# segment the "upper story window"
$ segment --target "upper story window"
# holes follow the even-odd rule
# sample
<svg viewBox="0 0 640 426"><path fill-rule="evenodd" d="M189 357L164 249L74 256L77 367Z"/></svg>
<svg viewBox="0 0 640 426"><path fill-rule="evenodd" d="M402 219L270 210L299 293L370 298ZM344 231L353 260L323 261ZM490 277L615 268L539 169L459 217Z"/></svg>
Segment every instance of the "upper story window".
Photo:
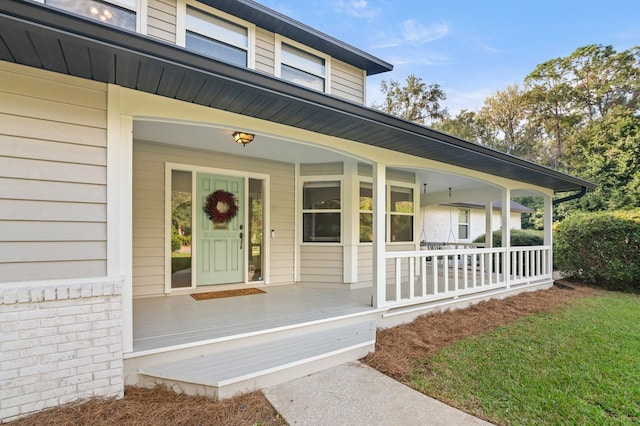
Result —
<svg viewBox="0 0 640 426"><path fill-rule="evenodd" d="M248 67L249 34L247 28L216 16L200 11L191 7L187 7L186 22L186 32L185 47L189 49L210 57L224 61L243 67Z"/></svg>
<svg viewBox="0 0 640 426"><path fill-rule="evenodd" d="M137 0L85 0L81 1L75 0L44 0L45 4L62 9L109 24L126 29L136 31L136 16Z"/></svg>
<svg viewBox="0 0 640 426"><path fill-rule="evenodd" d="M282 41L280 44L279 64L276 64L276 75L285 80L323 92L327 92L327 58Z"/></svg>

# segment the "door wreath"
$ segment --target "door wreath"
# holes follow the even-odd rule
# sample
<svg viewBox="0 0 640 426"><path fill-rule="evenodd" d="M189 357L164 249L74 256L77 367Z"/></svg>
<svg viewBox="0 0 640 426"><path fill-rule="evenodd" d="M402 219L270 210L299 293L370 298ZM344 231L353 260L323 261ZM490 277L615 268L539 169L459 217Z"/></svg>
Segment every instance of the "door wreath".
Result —
<svg viewBox="0 0 640 426"><path fill-rule="evenodd" d="M216 223L227 223L237 215L238 207L237 199L235 195L229 192L222 190L218 190L208 195L206 202L203 208L209 219Z"/></svg>

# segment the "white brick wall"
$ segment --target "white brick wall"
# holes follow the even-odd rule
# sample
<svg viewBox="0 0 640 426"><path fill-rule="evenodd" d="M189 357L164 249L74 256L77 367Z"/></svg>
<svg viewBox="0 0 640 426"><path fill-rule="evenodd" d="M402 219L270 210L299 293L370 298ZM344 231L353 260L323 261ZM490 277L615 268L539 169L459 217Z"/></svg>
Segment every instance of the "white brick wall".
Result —
<svg viewBox="0 0 640 426"><path fill-rule="evenodd" d="M65 281L0 285L0 423L43 409L94 396L122 397L124 389L123 372L122 315L122 281L113 279L94 279Z"/></svg>

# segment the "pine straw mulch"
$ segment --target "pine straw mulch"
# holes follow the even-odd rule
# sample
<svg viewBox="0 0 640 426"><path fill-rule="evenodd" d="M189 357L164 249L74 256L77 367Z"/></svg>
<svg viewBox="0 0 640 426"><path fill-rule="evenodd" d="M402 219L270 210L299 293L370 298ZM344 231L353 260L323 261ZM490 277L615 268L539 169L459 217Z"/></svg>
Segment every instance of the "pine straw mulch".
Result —
<svg viewBox="0 0 640 426"><path fill-rule="evenodd" d="M361 361L367 365L401 382L407 383L410 379L416 361L423 359L438 349L468 337L482 333L506 324L522 316L552 311L556 307L567 304L573 299L597 295L599 290L573 283L566 283L559 287L555 286L549 289L523 293L500 300L491 300L482 302L469 308L435 313L422 316L410 323L378 331L376 337L376 350Z"/></svg>
<svg viewBox="0 0 640 426"><path fill-rule="evenodd" d="M283 425L287 424L272 407L261 392L253 392L222 401L217 401L207 396L190 396L175 393L167 388L158 386L152 389L129 387L125 388L125 397L121 399L109 398L111 399L98 398L54 408L11 422L11 426L75 426L79 425L94 426L132 425L140 426L183 425Z"/></svg>
<svg viewBox="0 0 640 426"><path fill-rule="evenodd" d="M93 399L46 410L10 423L14 426L50 425L61 426L73 425L110 426L115 424L144 426L149 425L286 425L261 392L253 392L219 402L204 396L196 397L177 394L166 388L158 387L151 389L127 387L123 399ZM408 324L377 331L376 352L368 355L363 362L399 381L409 380L415 360L423 359L429 354L440 348L467 337L488 331L525 315L547 312L574 299L599 294L597 289L571 284L574 289L555 288L525 293L504 299L482 302L469 308L425 315Z"/></svg>

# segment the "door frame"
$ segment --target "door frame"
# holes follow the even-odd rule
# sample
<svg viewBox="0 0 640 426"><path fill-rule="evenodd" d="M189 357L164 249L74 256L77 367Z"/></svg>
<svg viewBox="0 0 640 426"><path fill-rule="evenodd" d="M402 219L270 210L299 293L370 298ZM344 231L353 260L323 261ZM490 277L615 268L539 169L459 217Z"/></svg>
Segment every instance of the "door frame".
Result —
<svg viewBox="0 0 640 426"><path fill-rule="evenodd" d="M270 227L270 174L258 173L248 170L226 169L180 163L165 162L165 198L164 202L165 214L164 228L165 248L165 263L164 267L165 277L165 293L170 294L190 293L197 289L210 288L210 286L196 287L195 273L192 273L190 287L176 288L171 288L171 181L171 174L172 170L192 172L192 197L196 187L196 173L202 173L224 175L234 177L244 177L245 188L248 188L249 179L263 180L263 248L264 252L263 263L263 279L260 283L266 285L270 283L270 246L269 242L271 235L269 231ZM243 279L242 283L216 285L216 289L230 288L248 284L249 249L244 251L244 264ZM192 271L197 270L196 255L193 251L195 246L192 241ZM245 207L243 212L245 225L249 219L249 208ZM248 206L249 191L244 191L244 205ZM196 203L192 201L192 221L195 216Z"/></svg>

